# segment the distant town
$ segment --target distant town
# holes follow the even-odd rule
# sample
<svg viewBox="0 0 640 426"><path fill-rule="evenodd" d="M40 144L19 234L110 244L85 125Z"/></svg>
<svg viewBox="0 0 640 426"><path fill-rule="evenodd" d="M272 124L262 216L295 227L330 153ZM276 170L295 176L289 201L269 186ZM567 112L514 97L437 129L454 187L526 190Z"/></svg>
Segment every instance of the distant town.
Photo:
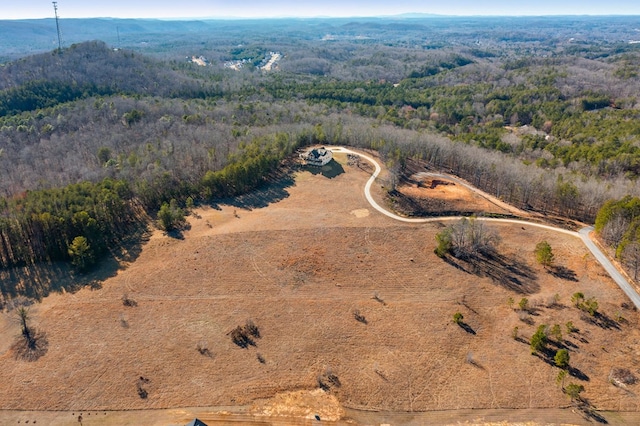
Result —
<svg viewBox="0 0 640 426"><path fill-rule="evenodd" d="M256 64L256 59L248 58L227 61L223 63L224 68L232 69L236 71L239 71L249 66L254 66L263 71L271 71L277 69L278 63L284 56L279 52L270 51L265 56L265 57ZM212 64L202 55L198 56L190 56L186 57L187 61L196 65L205 67Z"/></svg>

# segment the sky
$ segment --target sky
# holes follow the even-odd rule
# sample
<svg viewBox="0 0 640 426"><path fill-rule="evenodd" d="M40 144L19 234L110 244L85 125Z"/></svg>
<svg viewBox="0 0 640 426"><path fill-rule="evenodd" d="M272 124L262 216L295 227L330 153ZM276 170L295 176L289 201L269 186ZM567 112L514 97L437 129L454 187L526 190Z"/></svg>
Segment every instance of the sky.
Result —
<svg viewBox="0 0 640 426"><path fill-rule="evenodd" d="M116 18L154 18L167 19L244 17L249 18L329 16L342 17L392 15L406 13L423 13L453 15L506 15L510 16L529 15L640 15L640 0L539 0L535 1L501 0L319 0L312 1L298 0L158 0L152 1L130 0L58 0L58 13L61 18L109 17ZM47 0L0 0L0 19L36 19L53 17L54 12L52 2Z"/></svg>

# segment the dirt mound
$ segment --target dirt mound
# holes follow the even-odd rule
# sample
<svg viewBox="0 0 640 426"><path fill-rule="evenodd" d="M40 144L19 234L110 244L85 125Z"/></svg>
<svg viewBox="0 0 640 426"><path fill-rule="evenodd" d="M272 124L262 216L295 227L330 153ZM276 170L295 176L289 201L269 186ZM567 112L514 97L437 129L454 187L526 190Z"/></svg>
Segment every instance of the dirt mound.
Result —
<svg viewBox="0 0 640 426"><path fill-rule="evenodd" d="M341 419L344 415L344 411L336 397L327 393L320 389L313 390L304 390L292 392L281 393L266 401L256 402L251 409L251 413L255 415L286 417L301 417L309 419L318 419L326 421L336 421Z"/></svg>

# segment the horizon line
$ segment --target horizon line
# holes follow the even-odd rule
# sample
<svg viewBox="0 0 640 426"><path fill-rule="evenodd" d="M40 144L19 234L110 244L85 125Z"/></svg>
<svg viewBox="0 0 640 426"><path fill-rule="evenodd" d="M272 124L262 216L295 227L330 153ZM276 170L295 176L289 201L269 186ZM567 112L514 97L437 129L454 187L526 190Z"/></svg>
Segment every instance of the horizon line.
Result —
<svg viewBox="0 0 640 426"><path fill-rule="evenodd" d="M391 15L348 15L342 16L320 15L280 15L259 17L253 16L241 16L229 15L225 16L159 17L132 17L98 16L74 17L68 18L60 17L59 20L101 19L110 20L144 20L167 21L193 21L226 20L271 20L294 19L389 19L395 18L399 19L440 18L540 18L563 17L636 17L640 16L638 13L628 14L619 13L605 14L591 14L587 13L581 14L513 14L507 15L494 14L480 15L476 14L472 15L456 14L438 14L414 12L408 12ZM35 21L39 20L56 19L52 15L51 17L31 18L2 18L0 21Z"/></svg>

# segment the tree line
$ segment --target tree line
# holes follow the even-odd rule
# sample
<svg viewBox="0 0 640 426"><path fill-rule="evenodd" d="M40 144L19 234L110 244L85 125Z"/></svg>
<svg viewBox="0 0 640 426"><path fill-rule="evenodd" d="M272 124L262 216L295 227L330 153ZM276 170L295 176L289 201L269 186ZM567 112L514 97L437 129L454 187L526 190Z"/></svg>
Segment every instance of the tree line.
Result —
<svg viewBox="0 0 640 426"><path fill-rule="evenodd" d="M134 227L146 224L145 213L170 218L190 201L206 202L242 194L262 184L297 148L309 144L342 144L378 150L391 170L400 178L409 159L425 161L430 167L456 174L478 187L520 207L591 222L607 199L640 195L635 179L640 161L637 145L638 130L632 90L593 85L589 88L575 87L577 76L567 58L509 63L494 62L494 56L481 54L436 54L428 61L418 54L419 68L407 68L397 83L379 80L333 79L290 73L264 75L189 69L183 65L163 68L161 63L128 51L114 51L100 43L88 43L67 49L62 55L46 54L4 67L0 73L0 106L0 166L4 173L0 186L0 265L4 268L44 261L70 261L82 270ZM369 60L379 64L399 59L386 50ZM329 61L340 60L328 48L313 51ZM615 79L634 79L626 74Z"/></svg>
<svg viewBox="0 0 640 426"><path fill-rule="evenodd" d="M0 268L9 268L43 262L70 261L81 270L88 268L108 250L110 245L117 244L137 227L148 225L146 211L155 215L157 207L161 207L160 218L168 229L173 220L165 218L167 212L171 213L168 204L169 199L174 210L178 204L184 205L194 198L204 202L244 193L258 186L289 156L301 145L317 141L313 133L302 132L294 138L282 133L267 137L255 139L229 158L228 164L222 169L205 173L199 180L191 184L179 181L166 181L156 187L157 192L144 192L149 187L137 185L133 187L125 181L107 178L96 183L86 182L68 185L62 188L28 191L18 196L0 199Z"/></svg>

